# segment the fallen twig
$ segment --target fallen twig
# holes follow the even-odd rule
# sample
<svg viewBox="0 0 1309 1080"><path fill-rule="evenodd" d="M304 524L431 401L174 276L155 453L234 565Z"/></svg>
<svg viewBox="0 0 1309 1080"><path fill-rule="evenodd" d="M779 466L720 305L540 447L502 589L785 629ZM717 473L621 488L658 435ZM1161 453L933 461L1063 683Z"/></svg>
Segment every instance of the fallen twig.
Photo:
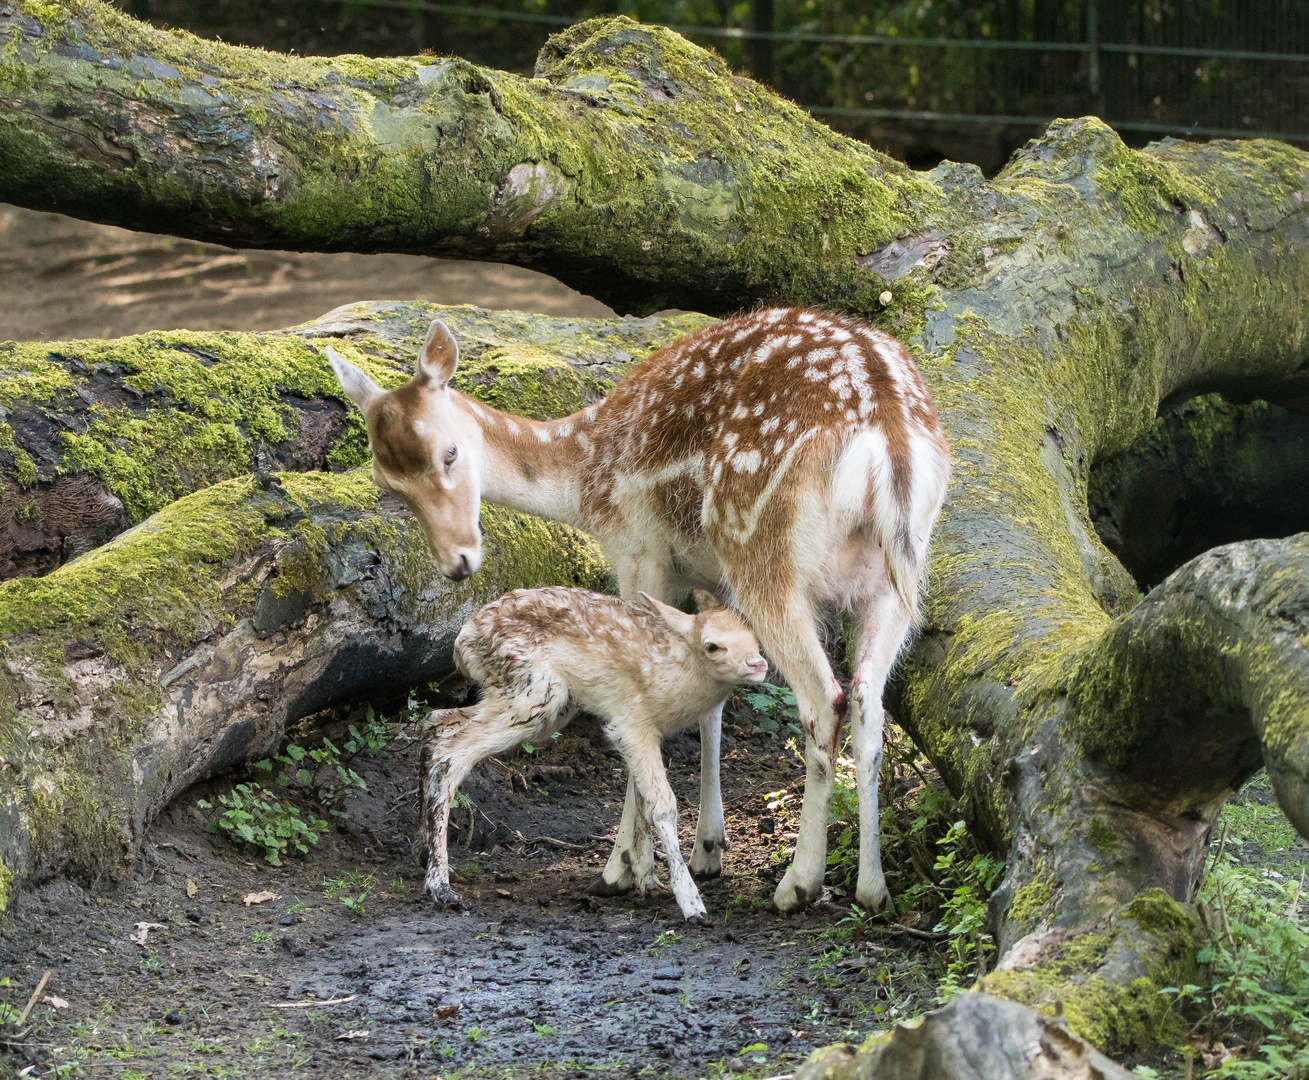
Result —
<svg viewBox="0 0 1309 1080"><path fill-rule="evenodd" d="M289 1003L270 1003L266 1007L285 1009L310 1008L308 1007L338 1005L355 1000L359 996L355 994L340 998L333 998L323 1001L311 1000Z"/></svg>
<svg viewBox="0 0 1309 1080"><path fill-rule="evenodd" d="M899 924L893 924L888 926L875 928L888 933L904 933L925 940L934 941L949 940L950 934L946 932L923 931Z"/></svg>
<svg viewBox="0 0 1309 1080"><path fill-rule="evenodd" d="M39 981L26 1006L22 1011L18 1018L17 1025L23 1024L32 1010L50 978L52 971L47 969Z"/></svg>

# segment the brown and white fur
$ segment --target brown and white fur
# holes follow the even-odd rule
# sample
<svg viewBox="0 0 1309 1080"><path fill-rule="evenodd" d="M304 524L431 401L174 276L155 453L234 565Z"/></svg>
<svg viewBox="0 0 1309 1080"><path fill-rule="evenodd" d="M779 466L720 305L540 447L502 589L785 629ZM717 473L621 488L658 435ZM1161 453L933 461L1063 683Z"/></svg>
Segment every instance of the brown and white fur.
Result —
<svg viewBox="0 0 1309 1080"><path fill-rule="evenodd" d="M646 844L652 826L664 849L674 895L685 919L704 919L705 907L679 850L676 801L661 756L661 742L721 707L737 683L762 681L768 672L756 638L737 614L697 589L698 615L692 616L645 596L645 608L614 597L578 589L551 587L513 591L480 609L459 632L453 651L459 671L482 687L481 701L471 707L433 711L424 730L420 771L428 861L426 888L440 904L462 905L449 883L447 841L450 804L459 785L477 762L527 741L550 740L581 708L597 716L629 767L629 785ZM642 860L641 895L658 884L651 859Z"/></svg>
<svg viewBox="0 0 1309 1080"><path fill-rule="evenodd" d="M850 318L812 310L770 308L724 320L658 350L629 373L601 403L561 420L540 423L498 412L449 388L459 350L445 324L433 322L411 382L384 393L362 372L328 349L342 386L366 415L377 483L397 493L420 519L442 571L459 579L480 564L479 497L578 526L595 536L615 566L624 598L642 591L672 603L691 588L726 589L795 693L806 735L806 788L794 860L774 894L779 910L794 910L819 897L825 865L826 820L843 717L849 717L860 800L860 863L856 901L874 911L889 901L880 864L876 781L882 753L883 686L914 622L929 537L947 490L950 455L924 383L906 349L895 339ZM701 811L692 871L719 873L725 836L718 779L720 709L702 718ZM837 682L823 649L818 620L835 608L849 611L858 623L849 696ZM646 873L625 838L635 835L634 799L628 799L619 839L602 876L603 892L629 889Z"/></svg>

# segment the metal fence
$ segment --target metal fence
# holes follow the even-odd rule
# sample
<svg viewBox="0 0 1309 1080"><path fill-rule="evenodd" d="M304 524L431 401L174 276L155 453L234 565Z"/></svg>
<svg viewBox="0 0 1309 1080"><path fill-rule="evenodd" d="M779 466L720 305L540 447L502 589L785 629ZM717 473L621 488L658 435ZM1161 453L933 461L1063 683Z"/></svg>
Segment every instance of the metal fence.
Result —
<svg viewBox="0 0 1309 1080"><path fill-rule="evenodd" d="M1309 144L1309 2L1262 0L1252 3L1187 3L1162 0L1074 0L1058 5L1057 17L1023 27L1017 17L1005 22L1004 13L1040 7L1020 0L1004 0L992 6L998 28L1056 35L1054 40L827 33L807 28L768 30L669 23L671 28L705 44L768 43L774 85L815 115L847 120L896 120L922 124L1042 127L1055 117L1096 114L1124 133L1210 137L1268 137ZM410 0L323 0L348 7L378 7L444 14L464 19L536 23L543 29L575 23L579 15Z"/></svg>

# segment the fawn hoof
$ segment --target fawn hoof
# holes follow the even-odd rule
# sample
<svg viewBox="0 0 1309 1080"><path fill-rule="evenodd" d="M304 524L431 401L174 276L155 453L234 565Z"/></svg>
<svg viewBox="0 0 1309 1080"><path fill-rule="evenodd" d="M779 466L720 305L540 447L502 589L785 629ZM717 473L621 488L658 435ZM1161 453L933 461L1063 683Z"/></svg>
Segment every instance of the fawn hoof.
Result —
<svg viewBox="0 0 1309 1080"><path fill-rule="evenodd" d="M443 908L458 911L467 910L467 905L463 899L449 884L440 883L428 888L436 905Z"/></svg>
<svg viewBox="0 0 1309 1080"><path fill-rule="evenodd" d="M621 879L615 882L609 882L601 874L589 885L586 891L589 895L609 897L624 895L632 891L633 885L630 881L625 882Z"/></svg>
<svg viewBox="0 0 1309 1080"><path fill-rule="evenodd" d="M709 925L709 920L706 912L701 911L699 912L693 912L685 916L685 922L690 925L701 926L701 927Z"/></svg>
<svg viewBox="0 0 1309 1080"><path fill-rule="evenodd" d="M821 880L812 890L795 881L793 867L785 875L775 891L773 900L776 910L780 913L788 913L801 910L822 896Z"/></svg>

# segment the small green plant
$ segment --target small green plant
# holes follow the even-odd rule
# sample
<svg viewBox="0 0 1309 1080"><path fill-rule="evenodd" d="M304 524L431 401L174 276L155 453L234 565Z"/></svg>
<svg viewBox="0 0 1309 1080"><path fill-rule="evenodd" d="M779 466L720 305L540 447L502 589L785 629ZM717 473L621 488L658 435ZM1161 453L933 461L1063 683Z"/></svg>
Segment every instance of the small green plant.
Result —
<svg viewBox="0 0 1309 1080"><path fill-rule="evenodd" d="M788 687L762 683L748 691L737 695L756 712L756 722L760 730L769 735L784 733L803 739L804 735L799 725L798 709L793 691Z"/></svg>
<svg viewBox="0 0 1309 1080"><path fill-rule="evenodd" d="M252 942L256 944L263 944L270 943L273 939L273 933L266 931L254 931L252 934Z"/></svg>
<svg viewBox="0 0 1309 1080"><path fill-rule="evenodd" d="M480 1026L474 1026L468 1030L466 1037L469 1043L474 1046L485 1039L485 1035Z"/></svg>
<svg viewBox="0 0 1309 1080"><path fill-rule="evenodd" d="M343 743L343 750L352 757L362 752L371 755L385 748L390 739L386 725L377 719L372 706L367 705L362 727L357 727L352 723L348 728L348 737ZM410 700L410 708L415 707L417 703Z"/></svg>
<svg viewBox="0 0 1309 1080"><path fill-rule="evenodd" d="M538 1023L529 1019L529 1023L535 1035L542 1038L552 1036L556 1034L556 1028L552 1026Z"/></svg>
<svg viewBox="0 0 1309 1080"><path fill-rule="evenodd" d="M323 885L325 897L330 900L338 900L357 917L365 916L365 903L376 883L376 874L372 873L364 875L357 871L353 871L337 879L324 879Z"/></svg>
<svg viewBox="0 0 1309 1080"><path fill-rule="evenodd" d="M243 783L235 786L229 794L218 796L218 802L225 808L221 814L209 822L208 831L213 834L226 833L233 841L240 841L262 850L265 860L273 866L282 866L281 857L292 851L307 855L310 845L316 845L327 828L327 821L311 817L306 821L301 815L299 809L273 796L257 783ZM213 809L213 803L200 799L197 804L204 809Z"/></svg>
<svg viewBox="0 0 1309 1080"><path fill-rule="evenodd" d="M972 843L963 821L957 821L937 843L941 850L933 866L939 887L944 893L941 918L935 929L949 934L945 979L941 986L941 994L946 1000L966 987L977 974L977 967L994 947L989 935L984 933L988 898L1003 873L1003 863L993 855L968 851Z"/></svg>
<svg viewBox="0 0 1309 1080"><path fill-rule="evenodd" d="M669 929L658 932L647 950L647 955L654 957L661 956L669 946L681 940L683 936Z"/></svg>

